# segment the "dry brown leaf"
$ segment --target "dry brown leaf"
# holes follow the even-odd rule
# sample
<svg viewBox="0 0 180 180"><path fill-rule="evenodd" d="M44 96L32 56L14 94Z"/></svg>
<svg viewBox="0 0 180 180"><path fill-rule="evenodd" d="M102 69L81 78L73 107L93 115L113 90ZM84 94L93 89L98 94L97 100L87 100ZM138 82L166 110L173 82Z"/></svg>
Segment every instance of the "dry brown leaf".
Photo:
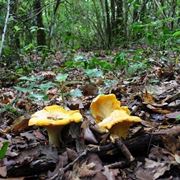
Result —
<svg viewBox="0 0 180 180"><path fill-rule="evenodd" d="M83 90L83 95L86 96L93 96L98 94L98 86L97 88L96 84L92 83L86 83L85 85L81 87L82 92Z"/></svg>
<svg viewBox="0 0 180 180"><path fill-rule="evenodd" d="M26 129L28 128L28 124L30 117L30 115L28 114L24 114L26 115L21 116L14 121L12 126L11 127L11 131L15 133L17 133L21 132Z"/></svg>
<svg viewBox="0 0 180 180"><path fill-rule="evenodd" d="M7 173L7 167L6 166L2 166L1 168L0 166L0 176L5 177L6 177Z"/></svg>
<svg viewBox="0 0 180 180"><path fill-rule="evenodd" d="M82 178L87 177L91 177L95 175L96 173L96 171L94 171L95 165L96 167L95 163L91 162L92 163L87 164L87 162L84 162L81 166L79 170L79 177Z"/></svg>
<svg viewBox="0 0 180 180"><path fill-rule="evenodd" d="M143 95L143 102L146 104L151 104L155 103L155 100L152 94L151 94L146 91L145 92Z"/></svg>
<svg viewBox="0 0 180 180"><path fill-rule="evenodd" d="M151 172L148 171L140 167L140 168L137 169L135 173L137 180L146 180L144 179L149 180L153 180Z"/></svg>
<svg viewBox="0 0 180 180"><path fill-rule="evenodd" d="M149 109L156 113L165 114L171 113L171 111L169 110L156 107L153 106L149 104L147 106L148 110Z"/></svg>
<svg viewBox="0 0 180 180"><path fill-rule="evenodd" d="M106 177L108 180L115 180L120 179L118 177L120 173L121 172L117 169L110 169L106 166L105 165L103 173Z"/></svg>
<svg viewBox="0 0 180 180"><path fill-rule="evenodd" d="M148 171L151 172L153 179L154 180L158 179L158 178L164 174L165 172L170 170L170 168L171 164L169 164L166 162L160 162L151 160L146 158L145 161L145 169L146 169L150 170Z"/></svg>

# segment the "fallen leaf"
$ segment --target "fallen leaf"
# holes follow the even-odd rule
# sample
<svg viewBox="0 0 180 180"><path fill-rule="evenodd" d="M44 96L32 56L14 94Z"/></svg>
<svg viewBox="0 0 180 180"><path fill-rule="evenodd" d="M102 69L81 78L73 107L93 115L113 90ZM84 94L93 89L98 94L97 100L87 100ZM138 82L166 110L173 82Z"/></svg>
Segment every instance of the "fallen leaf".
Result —
<svg viewBox="0 0 180 180"><path fill-rule="evenodd" d="M82 92L84 96L93 96L98 94L98 86L97 88L96 84L92 83L87 83L81 87Z"/></svg>
<svg viewBox="0 0 180 180"><path fill-rule="evenodd" d="M84 139L90 143L95 144L99 143L98 142L96 138L93 133L89 127L88 127L84 129Z"/></svg>
<svg viewBox="0 0 180 180"><path fill-rule="evenodd" d="M174 155L174 157L177 163L180 164L180 153L178 153Z"/></svg>
<svg viewBox="0 0 180 180"><path fill-rule="evenodd" d="M151 160L146 158L145 161L145 169L148 169L151 173L153 176L152 175L153 179L154 180L156 180L157 179L165 173L165 172L170 170L170 168L171 164L169 164L166 162L159 162Z"/></svg>
<svg viewBox="0 0 180 180"><path fill-rule="evenodd" d="M21 136L26 138L28 141L36 139L36 138L33 134L32 132L23 132L25 133L20 133Z"/></svg>
<svg viewBox="0 0 180 180"><path fill-rule="evenodd" d="M15 133L18 133L28 128L28 124L30 117L31 116L27 114L22 116L21 116L14 121L11 127L11 131Z"/></svg>
<svg viewBox="0 0 180 180"><path fill-rule="evenodd" d="M76 151L69 148L66 148L68 157L69 162L70 161L72 161L78 157L78 155Z"/></svg>
<svg viewBox="0 0 180 180"><path fill-rule="evenodd" d="M165 115L166 118L171 119L175 119L176 120L179 115L180 117L180 111L175 111L177 112L170 113Z"/></svg>
<svg viewBox="0 0 180 180"><path fill-rule="evenodd" d="M148 103L147 108L153 111L154 112L163 114L167 114L171 112L172 111L164 109L156 107L155 107L149 104Z"/></svg>
<svg viewBox="0 0 180 180"><path fill-rule="evenodd" d="M103 173L106 177L108 180L115 180L119 178L117 177L121 174L120 173L119 169L110 169L106 166L105 165Z"/></svg>
<svg viewBox="0 0 180 180"><path fill-rule="evenodd" d="M146 104L152 104L156 101L155 100L152 94L151 94L146 91L145 92L143 95L143 102Z"/></svg>
<svg viewBox="0 0 180 180"><path fill-rule="evenodd" d="M1 168L0 166L0 176L5 177L6 177L7 173L7 167L6 166L2 166Z"/></svg>
<svg viewBox="0 0 180 180"><path fill-rule="evenodd" d="M153 178L151 172L149 172L149 171L144 169L140 167L140 168L137 169L135 173L137 180L146 180L144 179L149 180L153 180Z"/></svg>

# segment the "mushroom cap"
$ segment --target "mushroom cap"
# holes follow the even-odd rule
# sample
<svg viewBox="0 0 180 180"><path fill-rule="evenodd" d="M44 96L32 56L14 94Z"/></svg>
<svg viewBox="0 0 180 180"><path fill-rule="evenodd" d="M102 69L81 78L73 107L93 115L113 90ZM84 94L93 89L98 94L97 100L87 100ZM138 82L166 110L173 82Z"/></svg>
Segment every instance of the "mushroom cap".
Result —
<svg viewBox="0 0 180 180"><path fill-rule="evenodd" d="M91 112L97 123L101 122L104 118L108 117L112 111L117 110L124 109L129 115L130 113L129 109L125 106L122 106L121 108L121 102L117 100L115 95L113 94L109 94L107 95L99 95L94 99L93 100L90 106Z"/></svg>
<svg viewBox="0 0 180 180"><path fill-rule="evenodd" d="M122 110L114 110L109 116L102 121L98 123L98 126L103 127L101 128L111 129L112 127L113 126L117 124L117 123L121 123L125 122L129 124L132 124L137 122L141 122L141 119L139 117L135 116L130 116L129 113L128 115L126 111Z"/></svg>
<svg viewBox="0 0 180 180"><path fill-rule="evenodd" d="M111 135L111 137L114 136L126 138L127 136L129 127L134 123L141 122L141 120L139 117L135 116L130 116L130 111L127 106L121 106L121 105L120 101L117 100L115 95L114 94L110 94L108 95L100 95L95 98L91 104L91 110L92 114L96 121L100 129L100 130L105 132L109 131Z"/></svg>
<svg viewBox="0 0 180 180"><path fill-rule="evenodd" d="M42 110L38 111L32 115L30 120L29 121L28 125L30 126L34 125L39 126L61 126L66 125L72 122L78 123L79 122L82 120L82 116L79 111L80 110L66 110L62 107L57 105L51 105L53 106L48 106L46 107Z"/></svg>
<svg viewBox="0 0 180 180"><path fill-rule="evenodd" d="M103 131L104 129L104 131L108 130L112 136L116 136L126 138L128 134L128 130L130 126L134 123L135 123L141 122L141 119L139 117L135 116L130 116L125 110L121 109L122 110L115 110L106 118L102 121L98 123L99 128Z"/></svg>

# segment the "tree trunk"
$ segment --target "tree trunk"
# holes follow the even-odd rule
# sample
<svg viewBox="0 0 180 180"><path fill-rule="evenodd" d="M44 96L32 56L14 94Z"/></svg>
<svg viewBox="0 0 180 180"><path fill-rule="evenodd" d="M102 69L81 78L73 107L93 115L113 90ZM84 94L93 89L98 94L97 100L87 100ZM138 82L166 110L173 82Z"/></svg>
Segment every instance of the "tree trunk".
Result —
<svg viewBox="0 0 180 180"><path fill-rule="evenodd" d="M0 60L1 58L2 52L5 39L6 29L7 31L7 26L9 18L10 12L10 0L8 0L7 3L7 11L5 19L4 28L3 29L1 42L0 47Z"/></svg>
<svg viewBox="0 0 180 180"><path fill-rule="evenodd" d="M51 43L51 42L53 35L54 27L56 20L56 14L58 9L61 2L61 0L56 0L56 3L54 7L52 18L49 29L49 36L47 42L48 40L48 46L50 49Z"/></svg>
<svg viewBox="0 0 180 180"><path fill-rule="evenodd" d="M122 30L123 24L123 0L116 0L116 5L117 9L116 13L117 11L116 22L116 34L118 35L120 35L118 34L123 35L123 28Z"/></svg>
<svg viewBox="0 0 180 180"><path fill-rule="evenodd" d="M105 12L104 7L103 0L100 0L100 3L102 11L102 18L103 20L101 20L101 16L100 15L96 4L96 0L93 0L93 4L95 9L96 19L97 19L97 23L93 23L98 35L101 42L102 45L103 43L103 47L105 47L107 43L106 44L106 40L105 36L106 32L104 30L106 26L105 17ZM103 21L103 23L101 22Z"/></svg>
<svg viewBox="0 0 180 180"><path fill-rule="evenodd" d="M41 0L35 0L34 4L34 8L36 16L36 24L38 28L37 33L37 45L40 46L46 45L46 35L44 30L44 26L43 22L42 13Z"/></svg>
<svg viewBox="0 0 180 180"><path fill-rule="evenodd" d="M134 4L133 11L133 23L138 21L138 12L137 5L135 4L139 4L139 0L136 0Z"/></svg>
<svg viewBox="0 0 180 180"><path fill-rule="evenodd" d="M115 25L116 17L116 13L115 0L111 0L111 22L112 32L112 36L115 35Z"/></svg>
<svg viewBox="0 0 180 180"><path fill-rule="evenodd" d="M176 10L177 2L178 1L174 0L172 2L172 16L170 17L175 18L176 14ZM173 21L172 19L171 23L170 27L171 25L171 30L175 29L174 28L174 19Z"/></svg>
<svg viewBox="0 0 180 180"><path fill-rule="evenodd" d="M143 22L145 15L147 9L146 6L149 0L144 0L141 6L141 9L139 15L139 20Z"/></svg>
<svg viewBox="0 0 180 180"><path fill-rule="evenodd" d="M111 39L112 41L111 36L111 29L110 14L109 9L108 0L105 0L105 4L106 18L106 26L107 24L106 28L106 32L108 40L108 45L107 43L109 49L111 46L111 41L112 43Z"/></svg>
<svg viewBox="0 0 180 180"><path fill-rule="evenodd" d="M17 51L18 49L19 51L21 47L20 38L20 33L18 32L14 33L14 31L13 31L10 38L11 38L11 40L12 48ZM12 14L14 19L16 20L13 24L13 25L17 25L14 23L18 20L15 19L17 19L18 11L19 4L19 0L13 0L11 4L12 4L11 9L11 14Z"/></svg>
<svg viewBox="0 0 180 180"><path fill-rule="evenodd" d="M128 38L128 15L129 9L128 2L126 1L124 1L124 12L125 10L124 15L124 24L123 22L124 26L124 35L126 39L127 42Z"/></svg>

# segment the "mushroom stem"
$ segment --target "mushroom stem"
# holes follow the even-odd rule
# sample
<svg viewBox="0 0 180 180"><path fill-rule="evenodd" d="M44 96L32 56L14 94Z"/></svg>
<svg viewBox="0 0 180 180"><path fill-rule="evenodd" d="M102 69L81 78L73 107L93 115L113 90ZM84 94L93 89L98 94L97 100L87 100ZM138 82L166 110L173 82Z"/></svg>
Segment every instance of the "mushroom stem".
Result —
<svg viewBox="0 0 180 180"><path fill-rule="evenodd" d="M50 144L55 146L59 148L60 147L61 137L61 131L63 127L64 126L57 126L59 127L55 126L49 126L51 127L46 127L48 133L49 143Z"/></svg>

